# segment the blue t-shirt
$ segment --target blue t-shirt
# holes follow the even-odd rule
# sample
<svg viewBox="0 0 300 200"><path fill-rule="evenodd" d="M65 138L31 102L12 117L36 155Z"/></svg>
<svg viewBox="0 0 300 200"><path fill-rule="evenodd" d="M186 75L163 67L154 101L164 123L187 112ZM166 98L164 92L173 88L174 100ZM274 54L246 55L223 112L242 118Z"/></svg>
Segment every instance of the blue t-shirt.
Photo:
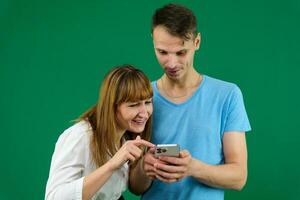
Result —
<svg viewBox="0 0 300 200"><path fill-rule="evenodd" d="M251 130L246 111L244 106L242 94L239 88L234 84L212 78L204 74L202 82L192 96L185 102L178 104L173 103L161 96L157 88L156 81L152 83L154 94L153 101L154 105L152 142L155 144L161 144L176 143L180 145L181 149L187 149L193 157L206 163L213 165L218 165L224 163L224 159L222 143L223 132L234 131L246 132ZM158 200L162 199L164 200L171 199L169 200L180 199L185 200L189 199L206 200L220 200L224 199L224 190L208 186L191 177L187 177L178 182L172 183L165 183L158 180L153 181L152 185L149 189L142 197L143 200L153 199Z"/></svg>

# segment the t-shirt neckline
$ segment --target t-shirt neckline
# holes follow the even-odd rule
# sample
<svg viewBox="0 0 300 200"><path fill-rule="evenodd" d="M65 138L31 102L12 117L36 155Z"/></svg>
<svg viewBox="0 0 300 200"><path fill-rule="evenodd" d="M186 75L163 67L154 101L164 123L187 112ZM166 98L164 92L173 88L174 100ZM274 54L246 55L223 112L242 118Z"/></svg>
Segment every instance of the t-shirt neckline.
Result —
<svg viewBox="0 0 300 200"><path fill-rule="evenodd" d="M166 98L162 95L161 96L159 89L158 91L157 83L157 79L154 83L154 88L158 96L159 97L164 101L171 105L176 107L180 107L185 105L189 103L194 97L195 99L195 97L201 90L201 89L205 83L207 76L203 74L202 75L203 78L200 84L194 93L186 100L178 104L173 102Z"/></svg>

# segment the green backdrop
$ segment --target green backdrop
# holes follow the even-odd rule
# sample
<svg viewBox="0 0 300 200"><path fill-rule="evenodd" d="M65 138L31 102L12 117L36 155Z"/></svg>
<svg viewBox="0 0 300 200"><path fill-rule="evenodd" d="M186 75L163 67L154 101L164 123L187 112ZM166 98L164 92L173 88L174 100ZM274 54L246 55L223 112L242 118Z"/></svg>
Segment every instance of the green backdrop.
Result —
<svg viewBox="0 0 300 200"><path fill-rule="evenodd" d="M56 140L63 130L72 124L71 121L96 102L100 83L105 73L113 66L125 63L131 63L142 69L153 81L163 73L155 59L150 32L150 20L154 10L170 1L90 1L46 0L42 1L1 0L0 7L0 81L1 165L0 199L43 199L51 158ZM243 91L246 106L253 130L247 136L249 159L249 174L246 187L240 192L226 191L226 199L238 200L267 199L296 199L300 197L300 162L299 101L300 47L300 0L256 0L248 1L200 0L198 1L175 1L190 7L195 13L198 19L198 27L202 34L201 47L195 58L195 67L202 73L221 79L237 83ZM139 199L126 191L125 199Z"/></svg>

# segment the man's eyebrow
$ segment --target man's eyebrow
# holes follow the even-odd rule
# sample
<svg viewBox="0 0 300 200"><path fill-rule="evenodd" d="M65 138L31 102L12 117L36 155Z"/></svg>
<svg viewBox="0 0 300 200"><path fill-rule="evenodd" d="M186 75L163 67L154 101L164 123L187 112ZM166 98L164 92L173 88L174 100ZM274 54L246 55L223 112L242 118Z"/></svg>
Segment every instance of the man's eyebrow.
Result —
<svg viewBox="0 0 300 200"><path fill-rule="evenodd" d="M188 51L188 49L181 49L181 50L174 52L177 53L184 53Z"/></svg>
<svg viewBox="0 0 300 200"><path fill-rule="evenodd" d="M188 49L183 48L185 49L181 49L173 53L184 52L188 51ZM169 52L165 50L164 49L158 48L157 48L158 47L154 48L159 51L160 51Z"/></svg>

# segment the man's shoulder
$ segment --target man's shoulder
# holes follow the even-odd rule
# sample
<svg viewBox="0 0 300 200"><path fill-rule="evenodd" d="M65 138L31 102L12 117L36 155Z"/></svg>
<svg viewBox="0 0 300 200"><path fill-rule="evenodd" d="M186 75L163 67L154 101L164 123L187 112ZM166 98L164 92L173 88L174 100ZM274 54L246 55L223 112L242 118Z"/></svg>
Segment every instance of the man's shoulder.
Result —
<svg viewBox="0 0 300 200"><path fill-rule="evenodd" d="M219 79L205 75L204 76L205 85L210 89L225 91L231 91L238 87L237 86L235 83L230 82Z"/></svg>
<svg viewBox="0 0 300 200"><path fill-rule="evenodd" d="M151 81L151 85L154 86L156 84L157 80L153 80L155 81Z"/></svg>
<svg viewBox="0 0 300 200"><path fill-rule="evenodd" d="M157 80L153 80L155 81L151 81L151 85L153 89L154 93L157 89L157 87L156 83L157 85Z"/></svg>

